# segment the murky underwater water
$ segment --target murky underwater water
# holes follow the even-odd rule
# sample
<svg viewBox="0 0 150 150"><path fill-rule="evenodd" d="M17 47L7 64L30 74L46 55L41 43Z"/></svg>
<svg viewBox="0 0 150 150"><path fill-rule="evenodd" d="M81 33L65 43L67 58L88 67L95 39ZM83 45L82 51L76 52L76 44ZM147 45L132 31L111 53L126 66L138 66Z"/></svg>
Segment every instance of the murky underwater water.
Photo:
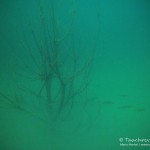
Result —
<svg viewBox="0 0 150 150"><path fill-rule="evenodd" d="M149 107L150 103L150 50L150 31L149 10L150 4L148 1L134 0L127 1L111 0L90 0L86 1L82 0L61 0L55 1L51 0L11 1L0 1L0 149L5 150L39 150L113 150L111 149L120 150L123 146L127 149L149 149L149 145L150 133L149 129L150 123L149 119L150 111ZM49 81L51 76L52 82ZM50 103L46 103L51 99ZM147 141L142 140L147 138ZM148 144L143 146L142 144Z"/></svg>

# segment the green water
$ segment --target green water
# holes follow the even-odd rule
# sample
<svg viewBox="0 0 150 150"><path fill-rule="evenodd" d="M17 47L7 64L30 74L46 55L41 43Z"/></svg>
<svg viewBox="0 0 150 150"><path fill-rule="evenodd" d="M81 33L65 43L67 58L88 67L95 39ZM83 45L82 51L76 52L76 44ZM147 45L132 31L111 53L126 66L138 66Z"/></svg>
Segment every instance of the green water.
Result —
<svg viewBox="0 0 150 150"><path fill-rule="evenodd" d="M121 1L117 0L34 0L12 0L1 0L0 3L0 150L109 150L132 149L144 150L150 148L150 132L149 128L150 124L149 118L150 112L149 106L150 94L150 22L149 18L150 12L150 2L146 0L126 0ZM146 138L148 141L141 141ZM72 97L68 98L70 93ZM127 144L123 146L119 144ZM51 78L52 82L48 80ZM148 144L144 146L141 144ZM135 144L134 146L129 144Z"/></svg>

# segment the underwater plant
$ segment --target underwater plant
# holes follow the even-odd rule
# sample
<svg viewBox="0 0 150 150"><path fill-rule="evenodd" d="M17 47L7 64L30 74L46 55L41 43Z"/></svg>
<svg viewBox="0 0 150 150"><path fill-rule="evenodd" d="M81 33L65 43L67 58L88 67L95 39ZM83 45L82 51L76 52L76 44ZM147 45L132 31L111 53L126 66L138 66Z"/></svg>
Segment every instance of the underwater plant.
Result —
<svg viewBox="0 0 150 150"><path fill-rule="evenodd" d="M80 40L78 40L76 33L75 23L76 7L76 0L64 1L56 1L52 0L48 1L36 1L36 15L32 17L37 21L32 20L30 15L26 16L28 21L24 23L24 27L22 31L19 31L22 36L19 41L22 49L21 50L29 54L26 59L26 54L21 61L24 66L22 70L15 72L16 79L18 75L20 80L16 83L18 91L24 95L24 100L31 105L38 113L43 111L44 115L52 120L63 120L70 116L74 110L77 110L83 107L82 111L84 111L87 104L90 100L88 97L88 89L90 81L90 73L92 68L96 46L92 48L87 49L83 49L84 46L82 45ZM17 110L28 112L33 112L20 105L15 105ZM4 95L5 94L0 93L1 97L5 99L10 100L9 98ZM65 6L65 10L61 10L63 9L63 5Z"/></svg>

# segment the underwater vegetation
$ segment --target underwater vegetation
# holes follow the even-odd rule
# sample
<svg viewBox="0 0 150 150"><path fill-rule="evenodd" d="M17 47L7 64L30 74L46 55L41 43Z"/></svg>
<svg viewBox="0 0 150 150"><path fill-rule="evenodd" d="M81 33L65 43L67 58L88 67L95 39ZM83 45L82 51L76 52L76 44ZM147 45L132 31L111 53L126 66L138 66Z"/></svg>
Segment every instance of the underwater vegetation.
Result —
<svg viewBox="0 0 150 150"><path fill-rule="evenodd" d="M38 1L36 4L36 14L35 19L38 23L31 20L30 16L27 16L28 21L24 24L24 28L18 32L22 35L18 44L21 45L22 51L28 52L28 57L21 60L22 66L18 71L14 72L16 78L21 81L14 82L14 86L17 89L13 98L10 98L0 90L0 97L6 103L1 105L1 107L6 108L11 108L28 113L35 116L37 114L31 111L34 111L28 107L28 104L33 106L36 111L42 110L43 116L53 122L67 119L71 115L78 110L82 109L82 112L87 113L86 106L89 102L90 105L90 99L88 95L88 88L90 84L90 79L96 46L94 45L92 51L91 49L83 50L79 47L79 43L76 39L76 32L74 28L74 24L76 12L76 0L72 0L66 5L67 2L62 2L62 5L67 6L67 8L64 12L66 16L62 15L63 7L62 8L59 6L57 1L52 0L46 2L46 6L44 1ZM66 25L60 21L62 17L67 20ZM18 93L24 94L23 99L18 97ZM95 36L97 38L97 32ZM95 101L92 98L91 101Z"/></svg>
<svg viewBox="0 0 150 150"><path fill-rule="evenodd" d="M149 59L149 24L148 13L145 19L142 11L141 6L137 6L136 1L108 1L63 0L39 0L15 1L10 1L4 8L0 9L1 14L0 21L1 26L0 31L5 35L5 39L0 35L0 53L0 130L0 149L13 150L90 150L108 150L112 149L117 150L121 149L118 138L134 137L132 138L140 137L144 138L150 135L148 130L149 126L149 100L150 96L149 91Z"/></svg>

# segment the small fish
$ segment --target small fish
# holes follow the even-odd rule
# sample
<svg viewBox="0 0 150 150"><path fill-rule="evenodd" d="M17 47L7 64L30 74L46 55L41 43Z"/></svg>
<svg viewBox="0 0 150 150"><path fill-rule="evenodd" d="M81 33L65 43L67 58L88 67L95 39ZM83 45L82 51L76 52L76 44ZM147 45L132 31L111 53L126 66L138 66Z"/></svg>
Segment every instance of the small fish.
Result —
<svg viewBox="0 0 150 150"><path fill-rule="evenodd" d="M125 98L129 97L128 96L127 94L121 94L120 97Z"/></svg>
<svg viewBox="0 0 150 150"><path fill-rule="evenodd" d="M120 94L119 96L123 98L127 98L129 96L126 94Z"/></svg>
<svg viewBox="0 0 150 150"><path fill-rule="evenodd" d="M112 101L103 101L102 104L111 105L115 103Z"/></svg>
<svg viewBox="0 0 150 150"><path fill-rule="evenodd" d="M123 109L129 109L134 107L131 105L123 105L118 108Z"/></svg>
<svg viewBox="0 0 150 150"><path fill-rule="evenodd" d="M140 108L135 110L135 111L139 112L143 112L147 110L144 108Z"/></svg>

